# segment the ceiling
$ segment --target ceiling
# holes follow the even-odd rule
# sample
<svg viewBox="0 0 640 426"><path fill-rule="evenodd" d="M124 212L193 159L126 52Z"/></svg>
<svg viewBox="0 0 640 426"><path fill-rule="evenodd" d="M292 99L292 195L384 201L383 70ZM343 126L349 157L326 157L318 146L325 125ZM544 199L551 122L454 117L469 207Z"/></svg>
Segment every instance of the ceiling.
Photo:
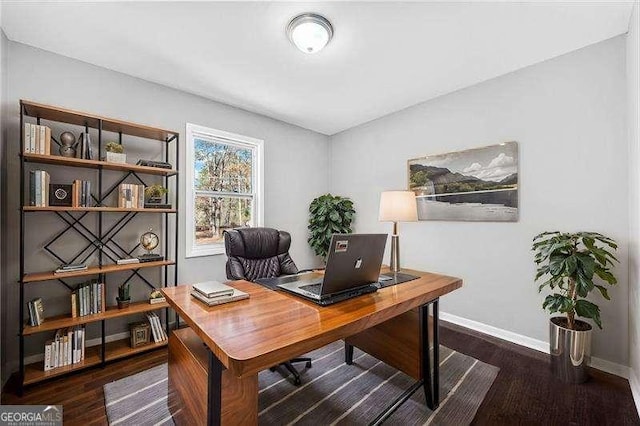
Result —
<svg viewBox="0 0 640 426"><path fill-rule="evenodd" d="M5 1L2 7L2 26L9 39L252 111L325 134L330 135L424 101L627 32L632 2L458 3L440 2L328 2L312 3L290 2L104 2L98 3ZM332 22L335 31L334 38L324 50L314 55L303 54L290 43L285 33L286 24L294 15L309 11L323 14Z"/></svg>

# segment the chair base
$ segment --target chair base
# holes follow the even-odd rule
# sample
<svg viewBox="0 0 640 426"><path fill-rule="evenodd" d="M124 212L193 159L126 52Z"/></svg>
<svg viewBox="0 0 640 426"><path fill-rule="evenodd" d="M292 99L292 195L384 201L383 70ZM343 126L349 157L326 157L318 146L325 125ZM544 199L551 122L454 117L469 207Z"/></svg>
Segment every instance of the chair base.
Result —
<svg viewBox="0 0 640 426"><path fill-rule="evenodd" d="M281 364L280 365L284 366L290 373L293 377L293 381L294 385L299 386L301 383L300 373L298 371L294 366L293 363L301 362L305 362L305 368L312 368L312 362L311 358L304 358L295 358ZM270 371L274 372L276 369L276 367L270 367Z"/></svg>

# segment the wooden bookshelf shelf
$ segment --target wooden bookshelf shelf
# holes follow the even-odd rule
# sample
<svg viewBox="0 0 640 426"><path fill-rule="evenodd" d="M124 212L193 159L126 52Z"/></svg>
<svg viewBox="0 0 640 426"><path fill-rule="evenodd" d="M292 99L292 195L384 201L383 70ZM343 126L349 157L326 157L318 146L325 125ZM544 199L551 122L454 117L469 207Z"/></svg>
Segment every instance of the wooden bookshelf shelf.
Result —
<svg viewBox="0 0 640 426"><path fill-rule="evenodd" d="M85 350L85 359L79 363L53 369L48 371L44 371L44 364L42 361L25 366L24 384L27 385L36 383L69 373L75 371L80 370L101 364L101 360L100 345L87 347ZM129 347L129 339L123 339L107 343L105 361L112 361L132 355L167 346L167 340L157 343L151 343L134 348Z"/></svg>
<svg viewBox="0 0 640 426"><path fill-rule="evenodd" d="M154 167L143 166L125 163L117 163L95 160L91 160L65 157L53 155L48 155L29 153L23 153L24 161L43 164L50 164L62 166L87 168L111 170L128 172L129 171L143 174L169 176L177 175L178 171L174 169L166 169Z"/></svg>
<svg viewBox="0 0 640 426"><path fill-rule="evenodd" d="M151 213L176 213L177 209L135 208L103 207L77 207L55 206L24 206L22 211L29 212L102 212L128 212Z"/></svg>
<svg viewBox="0 0 640 426"><path fill-rule="evenodd" d="M41 119L60 122L82 126L86 126L97 129L102 121L102 130L117 133L122 133L127 135L150 139L158 140L163 142L178 135L177 132L133 123L101 116L43 104L21 100L25 115Z"/></svg>
<svg viewBox="0 0 640 426"><path fill-rule="evenodd" d="M135 348L131 348L129 338L108 343L106 350L106 361L112 361L132 355L163 347L167 346L168 340L166 340L156 343L152 342Z"/></svg>
<svg viewBox="0 0 640 426"><path fill-rule="evenodd" d="M165 260L163 261L159 261L119 265L115 264L109 265L105 265L101 267L91 267L86 270L74 272L56 274L51 271L36 273L25 274L22 281L24 283L37 282L42 281L55 280L59 278L77 277L117 272L154 267L169 266L175 264L175 262L170 260Z"/></svg>
<svg viewBox="0 0 640 426"><path fill-rule="evenodd" d="M151 304L147 301L131 303L129 307L124 309L118 309L117 306L108 306L106 312L92 315L79 316L74 318L67 314L57 316L45 319L43 323L39 326L35 326L25 325L23 331L24 336L48 331L52 331L63 328L104 320L108 320L120 317L127 316L168 308L169 306L166 302L154 304Z"/></svg>

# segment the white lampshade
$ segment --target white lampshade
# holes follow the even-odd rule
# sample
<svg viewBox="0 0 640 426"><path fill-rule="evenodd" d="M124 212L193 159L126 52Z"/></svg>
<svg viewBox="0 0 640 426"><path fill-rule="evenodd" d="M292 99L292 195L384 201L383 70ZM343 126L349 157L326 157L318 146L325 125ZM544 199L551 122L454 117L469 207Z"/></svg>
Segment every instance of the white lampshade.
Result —
<svg viewBox="0 0 640 426"><path fill-rule="evenodd" d="M385 191L381 193L380 203L379 218L380 221L402 222L412 222L417 221L417 207L415 195L414 191Z"/></svg>

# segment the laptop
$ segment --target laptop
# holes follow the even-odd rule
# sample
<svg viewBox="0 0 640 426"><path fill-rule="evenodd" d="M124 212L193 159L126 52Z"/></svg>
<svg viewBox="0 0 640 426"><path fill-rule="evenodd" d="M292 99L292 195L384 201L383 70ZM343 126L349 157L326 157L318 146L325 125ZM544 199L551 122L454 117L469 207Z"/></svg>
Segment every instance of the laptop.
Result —
<svg viewBox="0 0 640 426"><path fill-rule="evenodd" d="M334 234L331 241L324 274L310 273L274 278L269 284L274 285L283 290L302 297L324 306L365 294L377 291L379 285L378 280L386 242L388 234Z"/></svg>

